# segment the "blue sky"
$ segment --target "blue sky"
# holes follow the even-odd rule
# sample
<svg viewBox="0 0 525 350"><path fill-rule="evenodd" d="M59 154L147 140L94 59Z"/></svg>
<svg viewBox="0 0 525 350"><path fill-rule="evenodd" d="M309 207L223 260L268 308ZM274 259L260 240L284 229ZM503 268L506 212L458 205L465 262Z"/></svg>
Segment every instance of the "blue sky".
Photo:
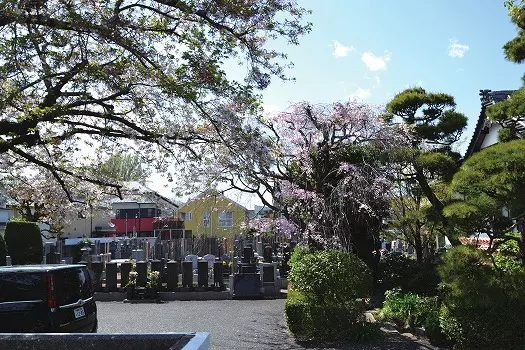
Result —
<svg viewBox="0 0 525 350"><path fill-rule="evenodd" d="M277 47L287 53L296 66L289 74L296 78L296 82L282 82L275 79L264 93L264 104L269 109L283 109L295 102L304 101L318 103L344 100L351 96L373 104L386 104L394 94L408 87L419 85L428 91L449 93L455 97L458 111L465 113L470 121L464 135L465 141L458 147L464 152L480 111L479 89L499 90L514 89L521 86L521 80L525 67L509 62L504 58L502 46L515 36L516 31L508 16L502 0L334 0L300 0L298 4L314 11L309 19L313 24L313 31L301 39L301 45Z"/></svg>
<svg viewBox="0 0 525 350"><path fill-rule="evenodd" d="M300 5L312 10L313 14L307 19L313 23L313 31L302 38L299 46L275 46L279 50L287 53L296 66L288 74L296 78L296 82L283 82L275 79L263 94L265 107L270 110L281 110L296 102L328 103L347 99L351 96L372 104L385 104L397 93L408 87L419 85L428 91L449 93L456 98L457 110L469 116L469 125L458 149L464 153L480 112L479 89L500 90L515 89L521 86L521 80L525 67L506 61L503 54L502 46L515 36L516 31L501 0L299 0ZM259 202L254 196L232 192L227 194L233 199L250 208ZM154 176L151 184L153 188L169 196L169 192L160 176Z"/></svg>

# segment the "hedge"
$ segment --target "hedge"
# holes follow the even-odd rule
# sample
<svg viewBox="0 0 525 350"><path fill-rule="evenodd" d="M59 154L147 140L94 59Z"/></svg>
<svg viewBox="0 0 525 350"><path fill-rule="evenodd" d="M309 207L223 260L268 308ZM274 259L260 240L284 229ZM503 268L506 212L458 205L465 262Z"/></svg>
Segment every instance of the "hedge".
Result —
<svg viewBox="0 0 525 350"><path fill-rule="evenodd" d="M40 230L37 224L33 222L27 222L11 221L7 223L5 231L5 240L8 253L11 257L13 265L36 264L41 264L43 257L43 245Z"/></svg>
<svg viewBox="0 0 525 350"><path fill-rule="evenodd" d="M289 292L287 300L285 304L285 316L289 331L293 335L298 338L312 339L326 341L338 341L342 340L359 342L366 341L371 341L379 338L381 334L378 324L367 323L364 318L364 304L358 301L350 302L343 304L334 304L330 305L322 304L315 304L308 301L303 297L297 297L298 293L294 296L293 292Z"/></svg>
<svg viewBox="0 0 525 350"><path fill-rule="evenodd" d="M6 261L7 249L4 237L1 233L0 235L0 266L4 266L6 265Z"/></svg>
<svg viewBox="0 0 525 350"><path fill-rule="evenodd" d="M364 262L354 255L336 250L311 252L304 248L295 252L295 258L289 275L289 279L293 289L289 291L285 307L285 317L290 332L296 337L317 340L335 341L339 340L356 341L367 341L376 339L381 335L378 324L366 323L364 315L365 307L364 300L370 293L372 282L370 271Z"/></svg>

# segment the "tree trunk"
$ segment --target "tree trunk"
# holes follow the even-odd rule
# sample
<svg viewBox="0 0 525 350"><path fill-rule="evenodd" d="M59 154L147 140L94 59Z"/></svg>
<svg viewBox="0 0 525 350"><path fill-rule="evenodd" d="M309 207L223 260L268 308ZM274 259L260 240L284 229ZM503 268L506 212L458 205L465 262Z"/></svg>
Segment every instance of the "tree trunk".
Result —
<svg viewBox="0 0 525 350"><path fill-rule="evenodd" d="M423 261L423 246L422 244L421 233L419 229L415 232L414 241L414 247L416 254L416 259L418 263L422 263Z"/></svg>
<svg viewBox="0 0 525 350"><path fill-rule="evenodd" d="M431 204L434 209L438 215L444 227L446 232L446 236L452 245L453 246L458 246L462 244L453 234L452 229L448 226L448 222L447 218L443 214L444 204L439 200L430 186L421 168L415 166L416 174L416 179L422 190L422 191Z"/></svg>

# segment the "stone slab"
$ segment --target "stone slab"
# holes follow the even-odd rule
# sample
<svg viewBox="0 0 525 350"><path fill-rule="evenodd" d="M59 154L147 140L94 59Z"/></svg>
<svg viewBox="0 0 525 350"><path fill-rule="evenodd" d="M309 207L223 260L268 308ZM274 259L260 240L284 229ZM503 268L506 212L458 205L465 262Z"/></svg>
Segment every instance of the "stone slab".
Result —
<svg viewBox="0 0 525 350"><path fill-rule="evenodd" d="M84 349L111 350L123 348L127 350L148 350L152 349L165 350L204 350L210 348L210 338L209 333L201 332L193 333L132 333L96 334L83 333L75 334L50 334L46 333L38 334L7 334L9 333L0 334L0 343L4 349L21 350L51 350Z"/></svg>

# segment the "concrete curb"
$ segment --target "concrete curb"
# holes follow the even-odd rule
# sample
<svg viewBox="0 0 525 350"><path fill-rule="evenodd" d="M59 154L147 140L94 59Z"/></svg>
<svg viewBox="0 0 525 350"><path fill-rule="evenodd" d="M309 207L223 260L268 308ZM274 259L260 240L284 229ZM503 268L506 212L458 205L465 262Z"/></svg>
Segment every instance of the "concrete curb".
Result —
<svg viewBox="0 0 525 350"><path fill-rule="evenodd" d="M230 291L219 291L221 292L214 291L210 291L200 292L194 291L196 292L159 292L159 296L160 300L167 301L188 301L211 300L227 300L231 299Z"/></svg>

